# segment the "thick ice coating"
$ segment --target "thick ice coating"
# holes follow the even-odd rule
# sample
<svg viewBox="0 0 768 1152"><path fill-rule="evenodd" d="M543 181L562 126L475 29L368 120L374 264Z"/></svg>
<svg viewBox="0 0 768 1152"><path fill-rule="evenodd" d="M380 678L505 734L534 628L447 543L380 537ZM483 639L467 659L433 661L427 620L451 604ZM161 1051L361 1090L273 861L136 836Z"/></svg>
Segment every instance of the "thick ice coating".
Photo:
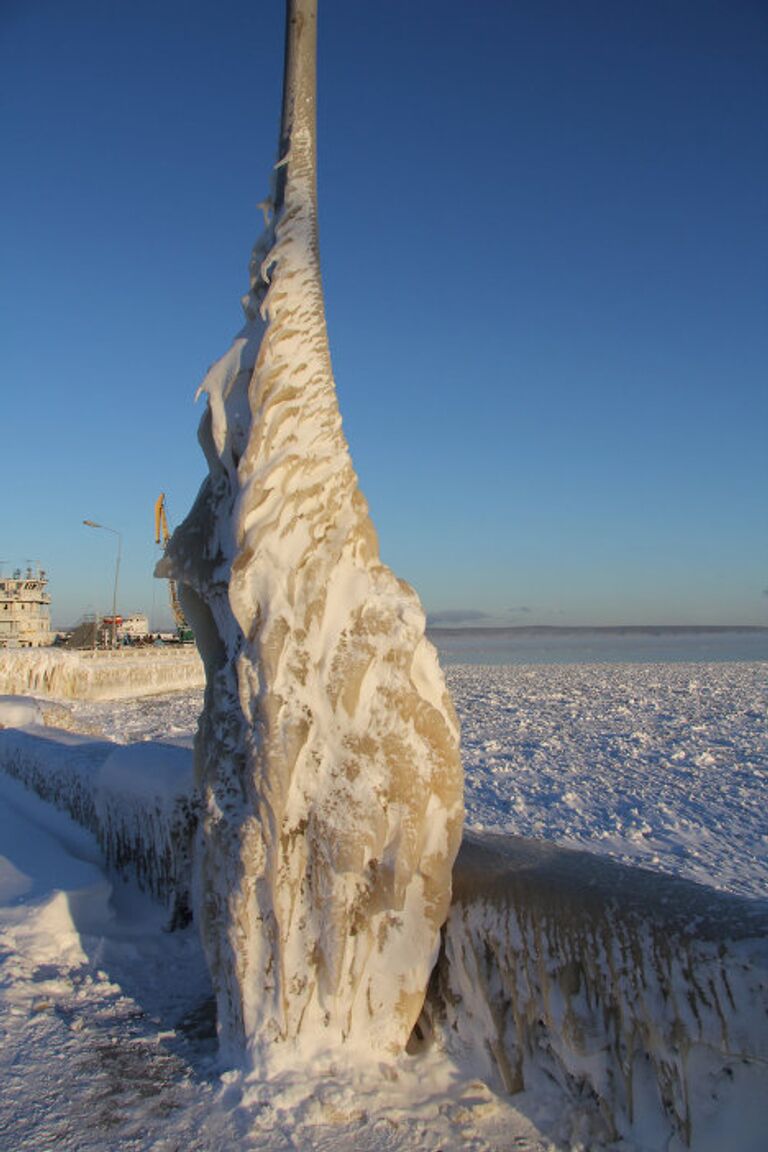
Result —
<svg viewBox="0 0 768 1152"><path fill-rule="evenodd" d="M375 534L342 431L329 355L319 266L315 181L315 3L290 0L280 152L264 232L253 252L245 326L201 386L209 400L199 433L210 471L192 510L174 536L158 573L174 572L206 666L207 690L196 743L196 771L204 806L197 855L197 913L217 994L221 1041L228 1056L266 1067L287 1056L328 1051L382 1055L403 1050L422 1004L450 899L451 872L461 835L463 804L457 721L415 593L380 562Z"/></svg>

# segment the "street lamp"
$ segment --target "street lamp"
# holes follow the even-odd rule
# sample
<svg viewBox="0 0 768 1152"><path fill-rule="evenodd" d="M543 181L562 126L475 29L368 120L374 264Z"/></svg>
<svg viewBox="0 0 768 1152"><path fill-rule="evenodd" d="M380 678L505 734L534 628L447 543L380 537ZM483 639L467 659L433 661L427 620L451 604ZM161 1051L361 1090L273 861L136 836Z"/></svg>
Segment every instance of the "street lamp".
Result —
<svg viewBox="0 0 768 1152"><path fill-rule="evenodd" d="M90 527L107 531L118 537L113 597L112 616L112 648L116 650L117 644L117 634L116 611L117 605L119 573L121 557L122 535L119 531L91 520L85 519L82 524Z"/></svg>

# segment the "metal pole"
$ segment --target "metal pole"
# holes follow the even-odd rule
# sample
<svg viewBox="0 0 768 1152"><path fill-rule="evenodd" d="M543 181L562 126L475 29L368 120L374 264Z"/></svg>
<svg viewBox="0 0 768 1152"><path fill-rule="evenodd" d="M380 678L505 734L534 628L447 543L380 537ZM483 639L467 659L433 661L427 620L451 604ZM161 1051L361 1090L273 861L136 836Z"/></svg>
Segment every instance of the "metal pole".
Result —
<svg viewBox="0 0 768 1152"><path fill-rule="evenodd" d="M117 550L112 608L112 649L115 650L117 646L117 631L116 614L118 594L119 574L121 560L122 534L117 530L94 521L85 519L82 524L91 527L107 531L117 536L118 540L117 545Z"/></svg>
<svg viewBox="0 0 768 1152"><path fill-rule="evenodd" d="M117 647L117 628L116 615L118 596L118 590L119 574L121 558L121 550L122 538L121 533L117 532L118 540L113 597L112 630L112 647L114 651Z"/></svg>

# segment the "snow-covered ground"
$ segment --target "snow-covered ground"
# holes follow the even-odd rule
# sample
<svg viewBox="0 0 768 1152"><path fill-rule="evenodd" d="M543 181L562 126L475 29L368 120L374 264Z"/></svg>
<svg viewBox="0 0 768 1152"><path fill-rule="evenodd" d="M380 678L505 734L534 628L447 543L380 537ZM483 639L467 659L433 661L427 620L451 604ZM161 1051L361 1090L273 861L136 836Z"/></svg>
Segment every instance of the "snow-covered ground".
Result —
<svg viewBox="0 0 768 1152"><path fill-rule="evenodd" d="M433 1054L410 1057L395 1078L353 1083L338 1071L314 1084L285 1082L267 1087L216 1068L210 1017L210 990L194 928L172 934L162 931L162 913L129 885L106 879L94 837L0 772L0 1147L11 1149L192 1149L425 1149L542 1149L580 1146L564 1099L542 1082L513 1098L498 1097L470 1073ZM462 720L468 825L550 839L627 859L753 898L765 897L768 875L765 803L768 667L764 664L621 666L451 667L447 675ZM55 721L122 742L160 739L189 744L202 700L199 689L167 696L99 703L59 702ZM756 1152L768 1121L765 1102L758 1099L743 1132L755 1131L755 1141L739 1148ZM0 707L0 723L30 723L35 709ZM582 1147L598 1147L585 1132ZM621 1142L621 1152L644 1147Z"/></svg>

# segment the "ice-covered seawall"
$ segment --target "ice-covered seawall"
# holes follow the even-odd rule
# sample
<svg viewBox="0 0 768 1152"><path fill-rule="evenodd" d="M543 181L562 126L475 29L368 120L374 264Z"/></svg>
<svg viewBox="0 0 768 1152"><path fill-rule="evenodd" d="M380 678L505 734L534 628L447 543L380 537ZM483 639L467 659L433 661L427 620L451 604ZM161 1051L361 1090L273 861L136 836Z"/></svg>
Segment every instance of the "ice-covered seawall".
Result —
<svg viewBox="0 0 768 1152"><path fill-rule="evenodd" d="M193 784L192 756L188 748L155 741L123 746L107 741L34 725L23 731L0 726L0 768L93 833L101 847L108 868L134 881L166 909L169 927L181 927L191 919L191 850L197 819L197 804ZM7 706L0 710L0 718L10 712Z"/></svg>
<svg viewBox="0 0 768 1152"><path fill-rule="evenodd" d="M63 699L102 700L141 696L192 688L202 684L204 677L203 665L195 648L170 647L166 649L151 647L112 651L70 652L55 648L0 651L0 693L15 695L29 694Z"/></svg>
<svg viewBox="0 0 768 1152"><path fill-rule="evenodd" d="M450 898L451 869L461 835L463 805L457 722L415 593L380 562L376 538L342 432L328 348L319 265L315 179L315 2L290 0L281 142L266 228L253 253L245 327L202 384L209 401L199 434L210 472L190 515L174 535L159 574L173 573L207 668L206 700L196 742L196 772L204 803L197 857L198 918L217 994L221 1043L230 1057L268 1066L271 1060L330 1051L356 1059L402 1051L421 1006Z"/></svg>
<svg viewBox="0 0 768 1152"><path fill-rule="evenodd" d="M629 1137L647 1152L668 1152L689 1147L705 1152L731 1147L758 1152L768 1119L768 903L731 896L701 886L546 843L512 837L466 837L454 872L454 896L427 1012L447 1048L472 1059L488 1081L515 1093L535 1084L542 1073L560 1084L574 1101L574 1138L587 1132L596 1143Z"/></svg>

